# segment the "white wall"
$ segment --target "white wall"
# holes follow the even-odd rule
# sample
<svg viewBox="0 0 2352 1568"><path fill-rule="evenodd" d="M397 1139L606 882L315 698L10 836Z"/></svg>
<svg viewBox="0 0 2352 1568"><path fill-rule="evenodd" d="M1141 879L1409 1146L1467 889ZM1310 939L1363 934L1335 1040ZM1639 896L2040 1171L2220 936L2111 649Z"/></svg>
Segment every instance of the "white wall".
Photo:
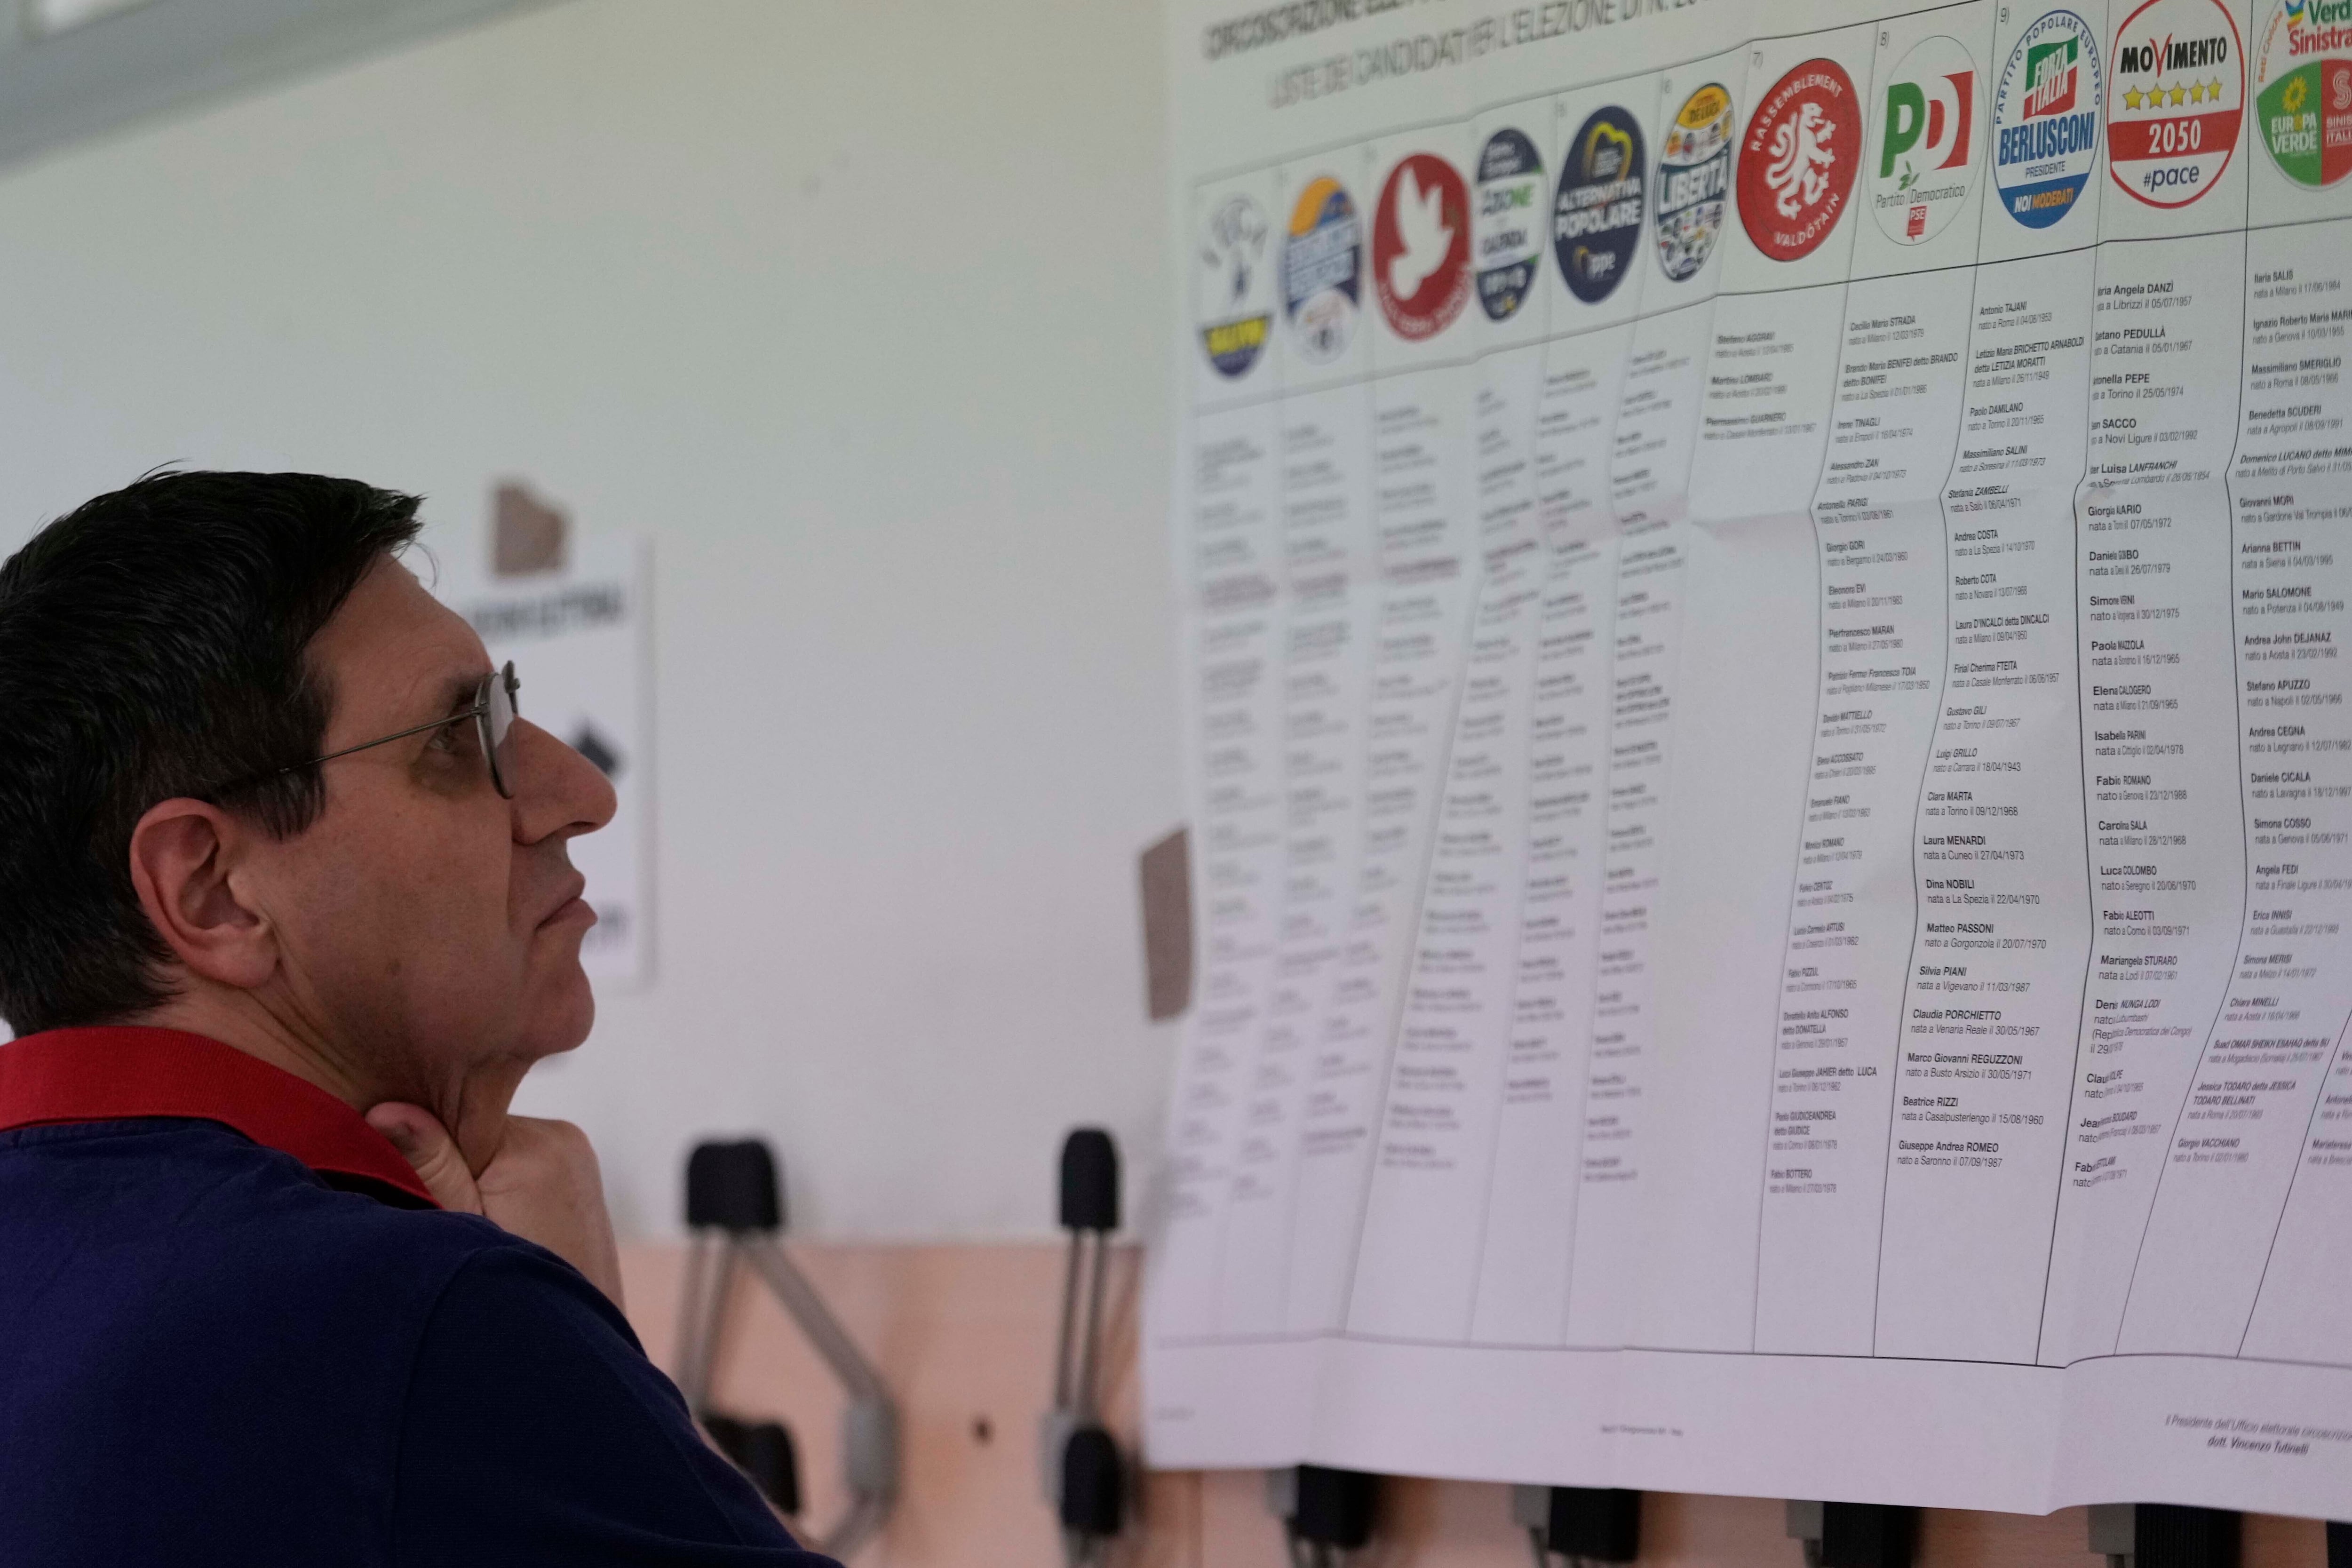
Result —
<svg viewBox="0 0 2352 1568"><path fill-rule="evenodd" d="M785 1152L797 1228L839 1235L1010 1235L1047 1229L1058 1135L1081 1119L1113 1126L1139 1179L1156 1148L1171 1032L1144 1024L1133 854L1181 818L1166 494L1162 68L1158 7L1075 0L576 0L0 174L0 542L154 464L324 469L426 492L440 549L474 550L493 479L521 474L590 527L644 531L656 541L658 982L644 994L605 997L595 1037L525 1089L526 1108L580 1119L599 1140L624 1226L644 1234L677 1225L677 1166L698 1133L758 1129Z"/></svg>

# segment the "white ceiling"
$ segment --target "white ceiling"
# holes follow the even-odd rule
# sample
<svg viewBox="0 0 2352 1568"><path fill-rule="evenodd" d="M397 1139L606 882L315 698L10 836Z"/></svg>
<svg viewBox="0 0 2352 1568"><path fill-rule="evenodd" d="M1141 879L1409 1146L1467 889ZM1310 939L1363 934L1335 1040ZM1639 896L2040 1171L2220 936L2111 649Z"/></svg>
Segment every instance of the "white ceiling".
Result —
<svg viewBox="0 0 2352 1568"><path fill-rule="evenodd" d="M162 114L548 0L152 0L120 8L89 5L60 7L54 0L0 0L0 163L11 163L131 121ZM38 30L41 16L66 11L94 14L91 19L46 37Z"/></svg>

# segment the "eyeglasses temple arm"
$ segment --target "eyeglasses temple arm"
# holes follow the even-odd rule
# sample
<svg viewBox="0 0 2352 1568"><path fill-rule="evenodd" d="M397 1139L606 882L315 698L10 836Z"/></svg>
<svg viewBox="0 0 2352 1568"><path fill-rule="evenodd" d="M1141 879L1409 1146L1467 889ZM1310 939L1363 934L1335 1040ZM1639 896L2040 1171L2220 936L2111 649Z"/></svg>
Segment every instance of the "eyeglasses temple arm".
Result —
<svg viewBox="0 0 2352 1568"><path fill-rule="evenodd" d="M474 707L450 714L439 719L312 759L303 763L290 765L269 776L278 776L352 754L416 734L429 731L478 718L487 710L487 704L478 702Z"/></svg>

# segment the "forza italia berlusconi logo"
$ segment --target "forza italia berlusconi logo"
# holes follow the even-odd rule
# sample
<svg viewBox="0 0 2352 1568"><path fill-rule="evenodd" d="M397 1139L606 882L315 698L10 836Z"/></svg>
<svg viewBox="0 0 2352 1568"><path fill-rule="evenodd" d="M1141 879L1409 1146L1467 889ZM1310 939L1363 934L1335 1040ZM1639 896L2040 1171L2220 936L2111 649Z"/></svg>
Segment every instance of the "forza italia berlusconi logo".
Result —
<svg viewBox="0 0 2352 1568"><path fill-rule="evenodd" d="M2073 210L2096 166L2104 92L2099 47L2088 23L2072 10L2054 9L2038 17L2016 42L2002 69L1993 102L1994 180L2008 216L2027 227L2049 227Z"/></svg>

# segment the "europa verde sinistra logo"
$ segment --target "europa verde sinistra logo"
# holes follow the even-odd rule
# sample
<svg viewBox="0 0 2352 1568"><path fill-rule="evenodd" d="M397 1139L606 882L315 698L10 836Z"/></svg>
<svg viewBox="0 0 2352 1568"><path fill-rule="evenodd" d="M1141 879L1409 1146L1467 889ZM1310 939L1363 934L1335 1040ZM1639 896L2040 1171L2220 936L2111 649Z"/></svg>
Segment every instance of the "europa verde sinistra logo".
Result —
<svg viewBox="0 0 2352 1568"><path fill-rule="evenodd" d="M2288 0L2274 10L2257 50L2254 69L2255 112L2260 137L2278 169L2295 184L2313 188L2334 185L2352 171L2352 0Z"/></svg>

